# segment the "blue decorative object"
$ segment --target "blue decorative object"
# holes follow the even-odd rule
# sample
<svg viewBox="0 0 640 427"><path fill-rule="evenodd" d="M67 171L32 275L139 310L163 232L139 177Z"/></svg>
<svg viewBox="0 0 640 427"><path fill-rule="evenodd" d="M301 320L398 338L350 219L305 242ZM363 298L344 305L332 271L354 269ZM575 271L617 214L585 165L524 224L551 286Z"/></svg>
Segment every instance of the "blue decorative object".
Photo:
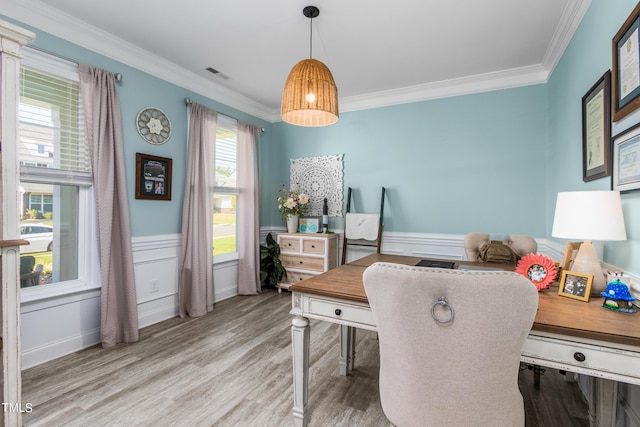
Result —
<svg viewBox="0 0 640 427"><path fill-rule="evenodd" d="M600 293L605 299L602 306L611 310L628 313L634 313L637 311L633 306L632 301L637 299L630 294L628 286L617 279L614 281L609 283L605 291Z"/></svg>

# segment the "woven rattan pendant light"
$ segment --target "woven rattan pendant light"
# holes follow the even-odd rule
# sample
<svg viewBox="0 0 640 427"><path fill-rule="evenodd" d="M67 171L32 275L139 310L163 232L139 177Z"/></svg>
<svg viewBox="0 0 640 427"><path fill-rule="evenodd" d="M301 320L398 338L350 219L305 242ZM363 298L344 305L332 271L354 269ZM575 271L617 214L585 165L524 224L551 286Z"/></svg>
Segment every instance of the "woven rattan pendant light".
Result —
<svg viewBox="0 0 640 427"><path fill-rule="evenodd" d="M310 45L310 59L302 60L293 67L285 83L282 100L281 116L283 121L295 125L313 127L331 125L339 120L337 88L330 70L320 61L311 58L312 54L312 26L311 24ZM304 16L310 18L310 22L319 15L319 9L314 6L308 6L303 9Z"/></svg>

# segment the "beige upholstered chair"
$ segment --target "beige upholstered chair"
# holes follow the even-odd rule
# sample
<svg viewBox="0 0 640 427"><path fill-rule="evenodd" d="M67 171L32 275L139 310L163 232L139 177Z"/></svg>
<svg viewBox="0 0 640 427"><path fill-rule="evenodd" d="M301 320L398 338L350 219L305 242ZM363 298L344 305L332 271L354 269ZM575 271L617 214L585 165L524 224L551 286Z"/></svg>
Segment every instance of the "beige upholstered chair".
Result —
<svg viewBox="0 0 640 427"><path fill-rule="evenodd" d="M464 247L466 255L468 261L478 261L479 250L482 245L490 241L490 234L482 233L472 232L464 236ZM511 234L508 239L502 241L508 245L521 257L530 253L536 253L537 249L537 242L530 236L515 234Z"/></svg>
<svg viewBox="0 0 640 427"><path fill-rule="evenodd" d="M395 426L446 427L468 426L479 427L507 427L524 426L524 406L517 382L521 351L536 314L538 300L537 289L523 276L510 272L467 271L403 266L389 263L376 263L365 270L363 279L366 292L378 330L380 350L380 398L385 415Z"/></svg>

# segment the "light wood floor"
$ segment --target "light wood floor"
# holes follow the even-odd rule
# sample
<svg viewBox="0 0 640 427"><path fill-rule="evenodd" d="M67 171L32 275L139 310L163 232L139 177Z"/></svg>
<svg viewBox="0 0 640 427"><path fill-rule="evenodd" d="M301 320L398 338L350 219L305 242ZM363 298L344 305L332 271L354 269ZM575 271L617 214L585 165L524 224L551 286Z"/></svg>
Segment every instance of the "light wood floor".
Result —
<svg viewBox="0 0 640 427"><path fill-rule="evenodd" d="M140 342L105 350L93 347L23 371L23 404L32 403L33 411L23 415L24 426L258 426L291 426L292 377L290 322L290 294L268 290L255 297L236 297L217 303L213 312L206 316L194 319L174 318L141 330ZM352 376L344 377L338 374L338 327L327 322L311 321L310 389L309 398L311 410L310 427L345 426L390 426L381 409L378 394L378 344L375 333L358 330L356 369ZM547 370L538 389L532 385L532 372L524 370L520 375L528 427L588 427L587 409L576 384L565 382L557 371Z"/></svg>

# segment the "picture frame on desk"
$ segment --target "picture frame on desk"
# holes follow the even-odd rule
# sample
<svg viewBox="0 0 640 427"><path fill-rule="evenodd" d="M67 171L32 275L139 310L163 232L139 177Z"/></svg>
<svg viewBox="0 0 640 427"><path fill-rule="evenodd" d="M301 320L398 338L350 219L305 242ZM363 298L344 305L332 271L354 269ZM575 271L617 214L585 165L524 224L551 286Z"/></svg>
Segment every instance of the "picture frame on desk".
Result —
<svg viewBox="0 0 640 427"><path fill-rule="evenodd" d="M637 77L640 73L640 3L638 3L612 40L612 73L611 77L613 100L613 121L616 122L622 119L640 107L640 81Z"/></svg>
<svg viewBox="0 0 640 427"><path fill-rule="evenodd" d="M300 218L299 225L299 233L317 233L322 230L320 230L320 219L316 217L309 217L305 218Z"/></svg>
<svg viewBox="0 0 640 427"><path fill-rule="evenodd" d="M611 153L611 102L610 79L611 74L608 69L582 98L582 135L583 181L585 182L605 177L610 175Z"/></svg>
<svg viewBox="0 0 640 427"><path fill-rule="evenodd" d="M567 271L563 271L560 281L558 293L559 295L587 302L589 301L590 293L593 280L593 275L585 274L577 272Z"/></svg>
<svg viewBox="0 0 640 427"><path fill-rule="evenodd" d="M572 266L582 242L569 242L565 245L565 249L562 262L560 266L560 271L571 270Z"/></svg>
<svg viewBox="0 0 640 427"><path fill-rule="evenodd" d="M627 191L640 189L640 122L613 137L613 158L612 179L611 186L612 190Z"/></svg>

